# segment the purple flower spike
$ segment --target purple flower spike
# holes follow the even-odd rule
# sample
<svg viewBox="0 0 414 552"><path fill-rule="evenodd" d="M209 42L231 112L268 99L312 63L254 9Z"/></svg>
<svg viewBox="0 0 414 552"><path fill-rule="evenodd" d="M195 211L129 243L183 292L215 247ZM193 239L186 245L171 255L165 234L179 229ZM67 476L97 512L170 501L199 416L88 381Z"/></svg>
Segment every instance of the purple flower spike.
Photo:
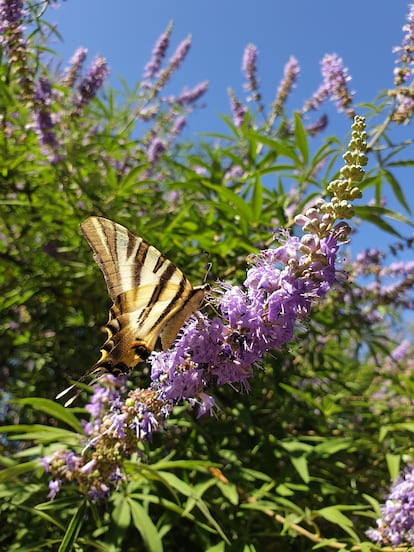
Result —
<svg viewBox="0 0 414 552"><path fill-rule="evenodd" d="M321 70L323 81L321 85L314 94L311 99L306 102L302 111L317 110L326 99L330 98L335 102L338 112L346 112L353 115L352 110L349 110L353 100L352 95L348 89L348 83L351 79L348 73L348 69L343 66L343 60L336 54L326 54L321 62Z"/></svg>
<svg viewBox="0 0 414 552"><path fill-rule="evenodd" d="M147 154L148 161L153 164L157 162L162 154L166 150L166 146L164 142L156 136L150 143L148 147Z"/></svg>
<svg viewBox="0 0 414 552"><path fill-rule="evenodd" d="M11 38L11 34L17 32L22 32L22 23L24 12L24 5L22 0L0 0L0 44L7 47Z"/></svg>
<svg viewBox="0 0 414 552"><path fill-rule="evenodd" d="M181 64L184 60L191 46L191 36L189 36L180 43L177 48L170 60L169 65L172 70L176 70Z"/></svg>
<svg viewBox="0 0 414 552"><path fill-rule="evenodd" d="M72 87L79 75L88 52L86 48L79 47L75 52L70 60L70 65L64 72L62 77L62 81L65 86Z"/></svg>
<svg viewBox="0 0 414 552"><path fill-rule="evenodd" d="M243 56L242 65L242 69L245 75L246 79L249 83L253 77L254 79L257 71L257 48L253 44L249 44L245 49Z"/></svg>
<svg viewBox="0 0 414 552"><path fill-rule="evenodd" d="M165 32L159 38L156 43L152 52L151 58L145 67L144 78L152 79L158 72L164 59L169 45L172 28L172 24L170 24Z"/></svg>
<svg viewBox="0 0 414 552"><path fill-rule="evenodd" d="M109 69L106 60L101 56L97 56L88 70L86 75L82 80L79 86L78 92L77 107L80 108L88 104L93 97L95 97L98 91L101 87L109 74Z"/></svg>
<svg viewBox="0 0 414 552"><path fill-rule="evenodd" d="M245 89L252 93L248 100L260 101L260 95L258 91L257 64L257 48L253 44L249 44L245 49L243 56L242 65L242 69L244 73L246 80Z"/></svg>
<svg viewBox="0 0 414 552"><path fill-rule="evenodd" d="M396 47L392 50L399 55L396 61L400 66L396 68L394 72L395 76L395 85L399 86L407 82L413 75L414 70L413 66L414 62L414 58L413 54L414 50L414 4L409 4L409 12L407 16L407 23L402 28L405 33L401 46Z"/></svg>
<svg viewBox="0 0 414 552"><path fill-rule="evenodd" d="M239 128L241 127L244 121L247 110L236 96L232 90L229 90L230 101L230 105L232 113L233 122L236 127Z"/></svg>
<svg viewBox="0 0 414 552"><path fill-rule="evenodd" d="M190 105L194 103L201 97L202 97L208 88L208 80L200 83L190 90L186 89L178 96L176 100L179 105Z"/></svg>

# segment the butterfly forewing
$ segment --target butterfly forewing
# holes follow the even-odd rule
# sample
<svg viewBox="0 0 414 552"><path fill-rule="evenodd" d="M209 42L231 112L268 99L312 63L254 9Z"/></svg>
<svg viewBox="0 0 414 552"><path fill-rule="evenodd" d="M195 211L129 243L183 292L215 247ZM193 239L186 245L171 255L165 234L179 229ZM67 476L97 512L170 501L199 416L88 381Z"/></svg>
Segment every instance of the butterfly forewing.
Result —
<svg viewBox="0 0 414 552"><path fill-rule="evenodd" d="M186 318L199 307L204 297L206 286L193 287L181 271L155 248L117 223L101 217L90 217L80 226L94 253L94 258L104 274L109 293L113 301L107 326L108 337L101 350L101 358L91 370L96 371L103 368L111 372L126 372L148 356L154 348L159 336L163 350L170 346Z"/></svg>

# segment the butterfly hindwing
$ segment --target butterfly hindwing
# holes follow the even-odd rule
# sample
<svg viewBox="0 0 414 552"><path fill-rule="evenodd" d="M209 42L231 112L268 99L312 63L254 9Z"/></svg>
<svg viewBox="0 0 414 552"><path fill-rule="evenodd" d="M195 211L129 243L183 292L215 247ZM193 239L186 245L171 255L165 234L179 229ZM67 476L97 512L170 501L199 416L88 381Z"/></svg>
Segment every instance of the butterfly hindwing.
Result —
<svg viewBox="0 0 414 552"><path fill-rule="evenodd" d="M104 274L109 293L113 301L107 326L108 337L101 350L101 358L92 369L93 372L104 369L112 373L127 372L147 357L154 348L159 337L163 351L167 349L174 340L185 319L198 309L203 300L206 286L193 287L183 273L154 247L119 224L102 217L90 217L80 226L94 253L94 258Z"/></svg>

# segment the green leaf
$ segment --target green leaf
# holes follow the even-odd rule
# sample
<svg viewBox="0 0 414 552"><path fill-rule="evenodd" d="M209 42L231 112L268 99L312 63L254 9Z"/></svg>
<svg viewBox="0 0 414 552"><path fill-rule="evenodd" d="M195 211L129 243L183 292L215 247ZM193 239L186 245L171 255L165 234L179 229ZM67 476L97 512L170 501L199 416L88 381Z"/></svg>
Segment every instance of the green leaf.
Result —
<svg viewBox="0 0 414 552"><path fill-rule="evenodd" d="M358 537L356 533L351 529L353 525L352 521L340 511L339 506L330 506L316 511L319 515L328 521L337 525L353 538L357 541Z"/></svg>
<svg viewBox="0 0 414 552"><path fill-rule="evenodd" d="M295 162L295 166L299 165L300 167L301 162L294 149L288 146L285 141L280 140L280 141L264 136L257 132L250 131L245 133L247 137L256 139L258 143L266 145L273 150L278 154L284 157L291 159Z"/></svg>
<svg viewBox="0 0 414 552"><path fill-rule="evenodd" d="M156 527L144 508L136 501L128 498L129 505L133 523L136 528L139 532L144 542L146 549L150 552L162 552L163 550L162 540Z"/></svg>
<svg viewBox="0 0 414 552"><path fill-rule="evenodd" d="M71 552L76 541L78 535L82 526L86 513L88 504L87 501L83 501L81 505L76 512L72 518L59 548L57 552Z"/></svg>
<svg viewBox="0 0 414 552"><path fill-rule="evenodd" d="M319 444L314 447L314 453L321 454L330 454L328 455L335 454L342 450L346 450L349 446L352 441L350 439L338 438L332 438L334 439L329 439Z"/></svg>
<svg viewBox="0 0 414 552"><path fill-rule="evenodd" d="M42 411L51 416L65 423L77 432L83 434L83 428L77 417L67 408L52 400L40 398L28 398L16 401L20 404L29 405L38 410Z"/></svg>
<svg viewBox="0 0 414 552"><path fill-rule="evenodd" d="M163 481L166 484L173 489L184 495L188 497L193 496L194 492L192 487L179 478L174 474L164 471L158 471L157 474Z"/></svg>
<svg viewBox="0 0 414 552"><path fill-rule="evenodd" d="M411 213L410 208L406 200L402 189L399 183L395 177L390 171L384 170L384 175L386 179L391 186L394 194L399 203L405 208L407 212Z"/></svg>
<svg viewBox="0 0 414 552"><path fill-rule="evenodd" d="M131 514L129 502L125 498L124 496L120 495L117 500L116 505L112 512L112 518L117 526L123 529L127 528L129 526L131 519Z"/></svg>
<svg viewBox="0 0 414 552"><path fill-rule="evenodd" d="M228 483L224 483L220 481L218 481L217 486L223 494L231 504L236 505L239 503L239 494L236 485Z"/></svg>
<svg viewBox="0 0 414 552"><path fill-rule="evenodd" d="M233 205L236 210L238 215L243 219L248 222L252 219L252 212L249 204L244 201L240 196L227 187L222 186L216 188L219 196L223 201L223 203Z"/></svg>
<svg viewBox="0 0 414 552"><path fill-rule="evenodd" d="M309 475L308 466L308 462L305 456L298 456L298 457L291 455L290 460L292 464L302 479L305 483L308 483L310 479Z"/></svg>
<svg viewBox="0 0 414 552"><path fill-rule="evenodd" d="M307 165L309 160L309 151L308 136L304 128L301 116L298 112L294 112L294 132L296 145L300 152L301 152L302 156L303 165Z"/></svg>
<svg viewBox="0 0 414 552"><path fill-rule="evenodd" d="M1 298L1 304L2 310L6 310L13 306L25 304L36 292L34 289L24 292L23 293L21 289L17 288L5 294Z"/></svg>
<svg viewBox="0 0 414 552"><path fill-rule="evenodd" d="M354 209L355 215L358 216L376 226L385 232L401 238L401 234L391 225L387 222L378 214L367 210L367 207L361 207L355 206Z"/></svg>
<svg viewBox="0 0 414 552"><path fill-rule="evenodd" d="M388 209L384 207L376 205L368 205L364 206L355 206L354 209L356 214L363 219L371 221L375 217L387 217L400 222L414 226L414 221L407 217L393 210Z"/></svg>
<svg viewBox="0 0 414 552"><path fill-rule="evenodd" d="M380 426L379 435L379 440L382 441L390 431L407 431L411 433L414 433L414 422L402 422L400 423L392 424Z"/></svg>
<svg viewBox="0 0 414 552"><path fill-rule="evenodd" d="M63 441L71 442L71 443L79 441L79 435L71 431L60 428L56 428L51 426L46 426L38 424L26 425L6 426L2 427L2 432L7 433L18 433L18 435L8 438L11 440L30 440L34 439L38 442L43 443Z"/></svg>
<svg viewBox="0 0 414 552"><path fill-rule="evenodd" d="M225 552L226 546L224 542L222 542L215 545L206 549L206 552Z"/></svg>
<svg viewBox="0 0 414 552"><path fill-rule="evenodd" d="M31 460L33 461L18 464L14 466L3 469L0 472L0 482L10 481L14 479L18 476L22 475L39 468L39 460Z"/></svg>
<svg viewBox="0 0 414 552"><path fill-rule="evenodd" d="M395 454L387 453L385 457L386 457L386 459L388 470L390 474L391 479L394 480L399 476L401 467L401 457L399 454Z"/></svg>
<svg viewBox="0 0 414 552"><path fill-rule="evenodd" d="M253 217L255 221L260 222L260 218L262 214L263 204L263 186L260 178L258 177L254 181L251 203Z"/></svg>

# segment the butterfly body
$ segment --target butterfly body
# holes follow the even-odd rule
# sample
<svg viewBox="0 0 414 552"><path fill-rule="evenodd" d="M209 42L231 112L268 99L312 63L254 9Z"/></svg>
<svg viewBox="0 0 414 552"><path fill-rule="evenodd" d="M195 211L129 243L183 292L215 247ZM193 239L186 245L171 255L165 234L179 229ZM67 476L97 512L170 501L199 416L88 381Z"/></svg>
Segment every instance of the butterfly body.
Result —
<svg viewBox="0 0 414 552"><path fill-rule="evenodd" d="M106 327L108 337L101 349L101 357L88 373L105 370L115 375L128 372L140 362L146 359L153 350L159 340L163 351L169 348L187 317L199 308L204 298L207 285L194 287L180 270L154 247L140 237L133 234L123 226L105 218L92 216L82 223L81 228L94 253L94 258L104 274L109 293L113 302Z"/></svg>

